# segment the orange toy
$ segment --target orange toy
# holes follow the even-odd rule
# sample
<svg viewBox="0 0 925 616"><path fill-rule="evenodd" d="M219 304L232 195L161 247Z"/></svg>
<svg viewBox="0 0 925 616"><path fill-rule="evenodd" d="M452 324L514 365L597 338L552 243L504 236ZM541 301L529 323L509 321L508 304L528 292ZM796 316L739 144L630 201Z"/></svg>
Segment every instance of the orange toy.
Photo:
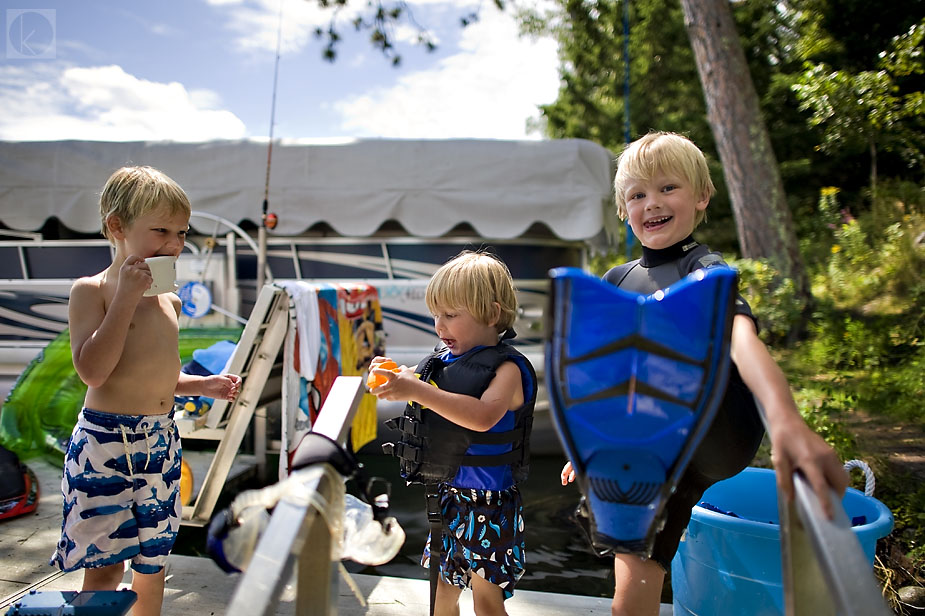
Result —
<svg viewBox="0 0 925 616"><path fill-rule="evenodd" d="M387 377L371 373L367 377L367 386L369 389L373 389L387 382ZM386 360L371 368L390 370L393 372L398 372L399 370L398 366L393 360Z"/></svg>
<svg viewBox="0 0 925 616"><path fill-rule="evenodd" d="M182 460L181 467L180 492L181 501L184 506L190 503L192 499L192 493L194 481L192 469L186 460Z"/></svg>

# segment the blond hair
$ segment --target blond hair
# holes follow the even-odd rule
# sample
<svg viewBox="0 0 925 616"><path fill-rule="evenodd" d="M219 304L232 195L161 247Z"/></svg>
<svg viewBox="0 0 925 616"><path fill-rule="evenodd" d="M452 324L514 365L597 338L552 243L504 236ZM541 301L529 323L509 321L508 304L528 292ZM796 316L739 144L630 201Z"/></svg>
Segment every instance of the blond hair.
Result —
<svg viewBox="0 0 925 616"><path fill-rule="evenodd" d="M497 256L487 252L466 250L441 266L428 283L425 294L425 300L429 310L435 314L441 309L464 309L482 324L487 325L497 316L496 328L500 334L512 326L516 317L517 301L512 277L508 268ZM500 314L495 305L500 305Z"/></svg>
<svg viewBox="0 0 925 616"><path fill-rule="evenodd" d="M165 174L156 169L146 166L128 166L119 169L112 174L102 189L99 202L103 235L112 242L113 238L110 233L107 224L110 217L117 216L125 227L130 227L136 219L164 207L172 215L183 213L189 216L191 208L187 195L177 183Z"/></svg>
<svg viewBox="0 0 925 616"><path fill-rule="evenodd" d="M652 132L627 145L617 160L617 170L614 182L617 211L620 220L626 220L627 215L625 188L633 180L649 181L661 173L678 173L690 184L693 192L698 197L712 197L716 191L710 176L708 165L702 151L687 137L675 133L665 132ZM705 216L705 210L698 210L695 219L695 227L701 223Z"/></svg>

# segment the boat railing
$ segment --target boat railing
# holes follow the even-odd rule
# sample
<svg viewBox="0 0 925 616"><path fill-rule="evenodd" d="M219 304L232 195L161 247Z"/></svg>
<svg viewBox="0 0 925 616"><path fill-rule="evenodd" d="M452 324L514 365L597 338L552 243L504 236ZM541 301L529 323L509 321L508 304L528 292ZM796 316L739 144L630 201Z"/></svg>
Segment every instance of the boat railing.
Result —
<svg viewBox="0 0 925 616"><path fill-rule="evenodd" d="M789 503L782 493L778 494L781 542L781 560L785 615L793 616L890 616L893 612L889 609L843 506L836 492L831 489L827 497L833 506L834 516L831 520L825 515L821 501L809 482L799 470L793 474L794 498ZM762 419L767 427L765 411L756 400Z"/></svg>
<svg viewBox="0 0 925 616"><path fill-rule="evenodd" d="M338 592L338 563L331 559L335 540L331 529L340 527L339 521L329 518L342 508L322 506L343 495L343 478L329 464L316 464L294 472L284 481L295 482L298 489L287 490L275 507L267 527L261 537L251 560L234 591L227 612L231 614L266 615L275 614L281 596L295 569L295 614L310 614L327 615L336 613ZM335 381L311 430L326 436L343 446L364 391L363 378L340 376Z"/></svg>
<svg viewBox="0 0 925 616"><path fill-rule="evenodd" d="M12 232L0 229L0 248L6 249L15 254L14 258L19 270L11 279L26 281L49 279L45 276L35 276L30 255L35 251L60 252L55 258L62 259L73 259L75 253L62 251L68 249L105 248L109 250L110 258L114 255L114 247L107 239L69 239L63 240L42 238L40 234ZM198 245L189 240L184 247L184 252L199 257L201 250ZM64 279L59 274L52 279Z"/></svg>

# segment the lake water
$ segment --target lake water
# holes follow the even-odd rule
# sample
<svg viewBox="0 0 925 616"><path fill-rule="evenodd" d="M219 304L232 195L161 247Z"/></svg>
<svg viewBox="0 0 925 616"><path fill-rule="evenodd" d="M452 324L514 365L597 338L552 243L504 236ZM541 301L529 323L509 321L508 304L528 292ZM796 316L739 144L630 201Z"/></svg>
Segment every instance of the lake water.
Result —
<svg viewBox="0 0 925 616"><path fill-rule="evenodd" d="M520 485L524 506L526 553L526 572L517 585L518 589L535 590L604 597L613 596L613 558L598 558L591 553L581 532L571 517L581 494L575 485L561 486L559 476L565 458L544 456L531 458L530 478ZM406 532L406 541L397 557L385 565L377 567L347 567L358 572L411 578L428 579L428 570L420 566L420 557L428 534L423 485L406 486L398 473L398 464L395 458L379 455L362 455L361 459L370 475L382 477L390 481L392 486L391 510Z"/></svg>
<svg viewBox="0 0 925 616"><path fill-rule="evenodd" d="M579 491L574 484L564 487L560 485L559 476L565 458L554 456L534 456L531 460L530 477L520 485L523 498L526 540L526 571L516 588L602 597L613 596L613 558L599 558L593 555L571 515L579 499ZM406 532L406 540L399 554L387 564L374 568L346 561L345 565L350 572L420 579L428 579L428 570L420 566L420 558L428 532L423 489L420 485L406 486L399 474L397 460L389 456L362 453L359 457L369 476L381 477L392 483L391 511ZM173 552L184 555L205 556L206 529L182 526ZM227 506L229 495L224 495L215 511Z"/></svg>

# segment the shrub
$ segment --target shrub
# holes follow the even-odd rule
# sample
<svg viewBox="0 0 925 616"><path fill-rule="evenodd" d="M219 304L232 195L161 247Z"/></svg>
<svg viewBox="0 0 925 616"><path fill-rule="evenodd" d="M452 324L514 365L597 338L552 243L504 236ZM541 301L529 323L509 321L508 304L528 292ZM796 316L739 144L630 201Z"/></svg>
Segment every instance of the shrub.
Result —
<svg viewBox="0 0 925 616"><path fill-rule="evenodd" d="M733 259L728 262L739 271L739 292L748 302L760 325L760 336L767 344L791 339L791 332L795 331L806 306L804 300L798 297L792 279L784 277L766 259Z"/></svg>

